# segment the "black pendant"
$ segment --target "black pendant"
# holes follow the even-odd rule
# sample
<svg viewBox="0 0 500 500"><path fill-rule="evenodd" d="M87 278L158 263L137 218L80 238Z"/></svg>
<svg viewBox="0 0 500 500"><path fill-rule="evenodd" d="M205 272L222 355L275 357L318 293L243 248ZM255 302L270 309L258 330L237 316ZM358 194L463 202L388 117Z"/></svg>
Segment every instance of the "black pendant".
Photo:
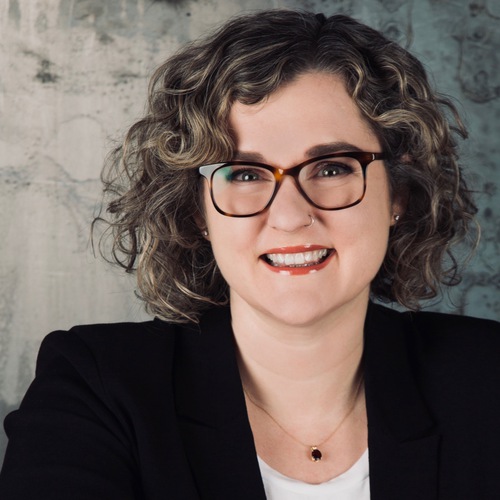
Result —
<svg viewBox="0 0 500 500"><path fill-rule="evenodd" d="M317 462L321 461L322 457L322 454L320 450L315 446L311 446L311 459L313 462Z"/></svg>

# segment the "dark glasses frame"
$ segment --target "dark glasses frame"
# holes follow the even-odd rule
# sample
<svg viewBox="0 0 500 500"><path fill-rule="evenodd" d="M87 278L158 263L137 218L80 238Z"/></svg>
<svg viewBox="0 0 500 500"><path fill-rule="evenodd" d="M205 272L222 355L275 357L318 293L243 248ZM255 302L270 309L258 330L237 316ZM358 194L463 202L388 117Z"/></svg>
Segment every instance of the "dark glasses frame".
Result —
<svg viewBox="0 0 500 500"><path fill-rule="evenodd" d="M319 209L333 211L346 209L359 204L363 199L366 192L366 169L369 164L377 160L382 160L386 158L385 153L357 152L342 152L324 155L306 160L293 167L287 169L283 169L259 162L237 160L211 164L200 166L198 169L200 176L204 177L208 182L212 202L216 210L221 214L225 216L239 218L251 217L259 214L265 211L273 202L285 176L289 176L293 178L298 189L302 196L313 206ZM310 199L303 189L300 183L299 178L300 171L306 166L312 163L329 158L340 158L345 157L356 159L360 164L363 174L363 190L361 196L355 201L346 206L331 208L326 208L319 205ZM213 176L218 169L228 166L229 165L244 165L258 167L268 170L273 174L276 182L273 193L264 208L258 211L246 215L233 214L223 211L216 203L213 192Z"/></svg>

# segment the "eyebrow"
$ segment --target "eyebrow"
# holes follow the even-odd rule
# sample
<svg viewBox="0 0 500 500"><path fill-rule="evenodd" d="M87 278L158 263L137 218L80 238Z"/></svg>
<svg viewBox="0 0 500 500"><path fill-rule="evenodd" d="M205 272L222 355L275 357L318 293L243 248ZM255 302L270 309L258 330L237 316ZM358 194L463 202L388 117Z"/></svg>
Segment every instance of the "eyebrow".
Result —
<svg viewBox="0 0 500 500"><path fill-rule="evenodd" d="M312 147L306 151L306 156L310 158L325 155L330 153L345 152L361 152L362 150L358 147L350 143L342 141L330 143L317 145Z"/></svg>
<svg viewBox="0 0 500 500"><path fill-rule="evenodd" d="M254 162L261 162L261 163L265 162L265 159L263 155L259 153L255 152L254 152L235 151L233 155L233 160L245 161Z"/></svg>
<svg viewBox="0 0 500 500"><path fill-rule="evenodd" d="M360 152L363 150L350 143L342 141L322 144L314 146L305 151L305 158L312 158L338 152ZM265 163L265 159L262 154L255 152L235 151L233 155L233 160Z"/></svg>

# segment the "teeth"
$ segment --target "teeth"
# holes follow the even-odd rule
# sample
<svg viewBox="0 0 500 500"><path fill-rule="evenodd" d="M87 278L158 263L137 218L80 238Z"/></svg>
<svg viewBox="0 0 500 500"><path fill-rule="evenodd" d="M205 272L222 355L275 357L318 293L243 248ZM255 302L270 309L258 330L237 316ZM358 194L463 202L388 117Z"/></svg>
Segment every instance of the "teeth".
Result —
<svg viewBox="0 0 500 500"><path fill-rule="evenodd" d="M326 256L328 252L326 248L319 250L305 252L285 254L281 253L275 254L266 254L268 261L274 266L282 266L284 265L288 267L309 266L317 263Z"/></svg>

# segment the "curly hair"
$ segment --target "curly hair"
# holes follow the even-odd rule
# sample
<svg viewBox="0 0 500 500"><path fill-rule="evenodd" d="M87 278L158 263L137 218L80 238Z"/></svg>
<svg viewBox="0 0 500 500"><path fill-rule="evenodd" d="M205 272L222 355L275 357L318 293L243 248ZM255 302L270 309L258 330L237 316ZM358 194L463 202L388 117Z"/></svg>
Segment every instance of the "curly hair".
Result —
<svg viewBox="0 0 500 500"><path fill-rule="evenodd" d="M307 72L325 72L340 77L388 156L386 164L392 194L406 201L404 215L391 231L386 257L371 287L372 295L387 301L395 301L410 309L418 309L420 300L436 297L442 284L453 285L459 282L459 263L451 252L452 245L468 236L476 209L458 164L456 137L466 137L466 131L452 102L432 90L422 64L408 52L373 29L343 15L332 16L287 10L270 10L234 18L206 38L187 45L156 70L150 83L148 109L144 117L130 128L122 145L113 151L103 172L105 196L111 197L107 204L108 234L112 235L111 259L130 272L137 272L138 293L151 313L172 322L197 321L201 312L211 304L220 304L228 300L228 288L217 267L209 242L201 235L197 221L203 216L201 185L196 166L231 159L234 146L228 127L228 114L233 103L253 104L260 102L288 82Z"/></svg>

